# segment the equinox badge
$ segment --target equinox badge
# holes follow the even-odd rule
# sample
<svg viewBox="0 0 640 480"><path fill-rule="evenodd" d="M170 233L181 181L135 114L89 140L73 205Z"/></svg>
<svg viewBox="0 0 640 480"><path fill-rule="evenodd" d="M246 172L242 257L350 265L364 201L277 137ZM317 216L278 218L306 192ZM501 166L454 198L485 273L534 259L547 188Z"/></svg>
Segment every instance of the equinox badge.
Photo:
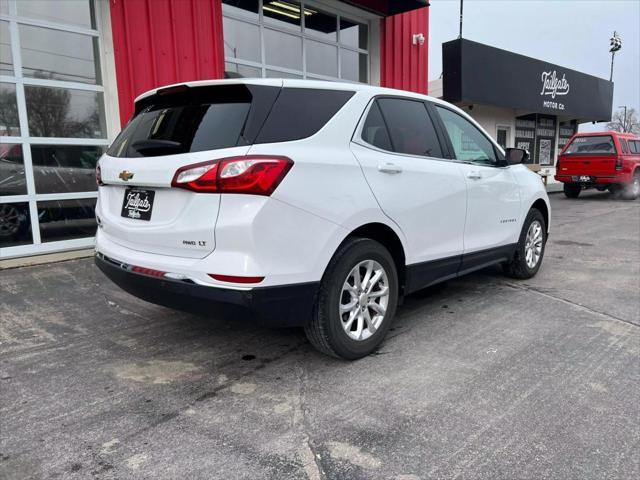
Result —
<svg viewBox="0 0 640 480"><path fill-rule="evenodd" d="M118 177L124 181L127 181L131 179L134 175L133 173L126 170L123 170L123 171L119 173Z"/></svg>

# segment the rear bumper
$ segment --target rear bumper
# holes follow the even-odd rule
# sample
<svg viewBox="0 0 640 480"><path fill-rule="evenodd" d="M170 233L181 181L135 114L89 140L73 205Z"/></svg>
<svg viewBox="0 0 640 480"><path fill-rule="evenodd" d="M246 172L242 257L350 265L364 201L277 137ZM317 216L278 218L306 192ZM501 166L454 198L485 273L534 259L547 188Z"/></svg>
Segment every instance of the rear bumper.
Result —
<svg viewBox="0 0 640 480"><path fill-rule="evenodd" d="M200 285L191 281L177 280L131 272L126 264L97 253L95 257L95 264L108 278L125 291L148 302L193 313L213 315L221 314L230 315L270 326L281 327L303 326L310 320L319 282L278 286L260 287L243 290L222 288Z"/></svg>
<svg viewBox="0 0 640 480"><path fill-rule="evenodd" d="M590 175L592 181L586 182L574 181L572 177L578 177L581 175L555 175L554 178L557 181L565 183L579 183L588 186L592 185L611 184L621 184L630 183L633 177L632 175L621 172L621 175L611 176L596 176Z"/></svg>

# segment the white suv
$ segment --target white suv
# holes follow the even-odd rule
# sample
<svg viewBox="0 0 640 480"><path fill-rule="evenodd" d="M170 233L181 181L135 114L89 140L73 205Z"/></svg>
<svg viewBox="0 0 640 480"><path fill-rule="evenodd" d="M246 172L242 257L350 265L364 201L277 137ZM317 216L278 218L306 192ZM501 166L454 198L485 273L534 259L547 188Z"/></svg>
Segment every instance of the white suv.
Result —
<svg viewBox="0 0 640 480"><path fill-rule="evenodd" d="M137 98L135 115L102 158L96 171L98 183L96 261L101 270L123 289L150 302L212 314L232 304L252 313L248 317L279 326L303 326L311 343L325 353L347 359L361 358L374 350L384 338L403 295L493 264L502 264L507 275L526 279L537 273L543 257L550 215L548 198L540 178L520 163L526 160L526 151L510 149L505 153L474 120L452 105L423 95L363 85L293 80L226 80L187 83L151 91Z"/></svg>

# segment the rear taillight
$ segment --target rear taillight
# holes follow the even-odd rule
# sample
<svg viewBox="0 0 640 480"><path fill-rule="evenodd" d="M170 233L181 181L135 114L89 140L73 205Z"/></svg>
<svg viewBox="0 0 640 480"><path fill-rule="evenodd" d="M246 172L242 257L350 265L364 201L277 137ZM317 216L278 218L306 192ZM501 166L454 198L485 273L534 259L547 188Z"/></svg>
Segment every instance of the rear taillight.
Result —
<svg viewBox="0 0 640 480"><path fill-rule="evenodd" d="M615 167L616 170L621 170L623 167L623 159L621 156L617 156L616 158Z"/></svg>
<svg viewBox="0 0 640 480"><path fill-rule="evenodd" d="M242 157L235 157L185 166L180 168L175 174L172 183L173 187L182 188L200 193L238 193L270 196L294 164L288 157L276 156L251 155Z"/></svg>
<svg viewBox="0 0 640 480"><path fill-rule="evenodd" d="M96 167L95 172L96 182L98 186L100 186L104 185L101 174L101 169L99 164L97 164Z"/></svg>

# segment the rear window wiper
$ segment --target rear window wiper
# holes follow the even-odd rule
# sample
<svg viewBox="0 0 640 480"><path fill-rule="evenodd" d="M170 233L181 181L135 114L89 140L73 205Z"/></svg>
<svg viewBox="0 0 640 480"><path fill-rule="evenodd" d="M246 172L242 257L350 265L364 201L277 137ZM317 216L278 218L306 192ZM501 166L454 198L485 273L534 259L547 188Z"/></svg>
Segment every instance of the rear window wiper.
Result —
<svg viewBox="0 0 640 480"><path fill-rule="evenodd" d="M174 151L182 153L186 150L183 145L179 142L169 140L155 139L149 139L145 140L140 140L135 142L130 146L139 153L149 152L148 153L166 150Z"/></svg>

